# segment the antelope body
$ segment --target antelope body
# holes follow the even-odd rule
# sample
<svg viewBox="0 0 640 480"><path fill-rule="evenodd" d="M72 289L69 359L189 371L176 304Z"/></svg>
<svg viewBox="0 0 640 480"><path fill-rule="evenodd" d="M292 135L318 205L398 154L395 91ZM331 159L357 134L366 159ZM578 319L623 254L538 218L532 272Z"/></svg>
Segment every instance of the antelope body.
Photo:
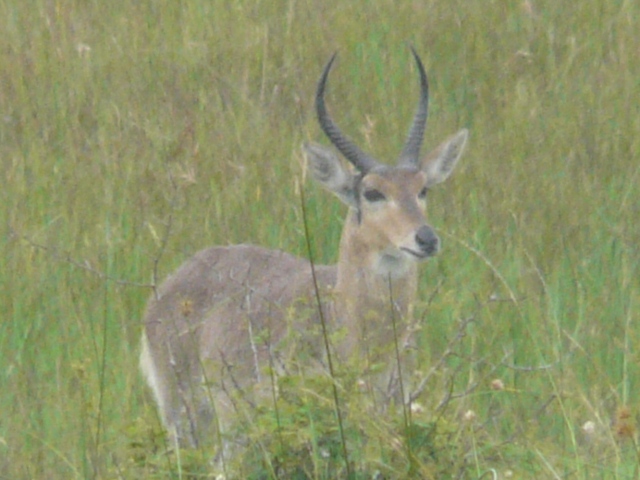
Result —
<svg viewBox="0 0 640 480"><path fill-rule="evenodd" d="M321 305L317 305L315 289L310 262L284 252L247 245L208 248L193 256L162 284L147 306L140 362L143 373L154 394L163 422L179 441L198 445L213 434L211 427L213 418L224 425L242 400L249 401L270 385L266 368L285 373L290 361L302 358L321 366L325 354L318 324L320 307L330 329L344 329L345 333L335 347L337 358L343 362L354 357L393 364L393 357L381 357L392 338L391 315L397 319L401 338L406 334L416 293L418 262L438 253L440 240L425 219L427 189L448 177L462 153L468 133L463 129L445 141L429 155L421 158L420 152L428 109L428 82L421 60L411 49L420 75L421 92L419 105L404 148L396 166L390 166L377 162L341 133L326 111L324 96L325 87L335 56L327 63L319 82L316 94L316 111L323 131L354 168L348 169L331 150L314 144L305 146L312 177L349 206L340 243L338 265L314 267ZM372 387L384 391L392 373ZM300 341L287 341L294 335Z"/></svg>

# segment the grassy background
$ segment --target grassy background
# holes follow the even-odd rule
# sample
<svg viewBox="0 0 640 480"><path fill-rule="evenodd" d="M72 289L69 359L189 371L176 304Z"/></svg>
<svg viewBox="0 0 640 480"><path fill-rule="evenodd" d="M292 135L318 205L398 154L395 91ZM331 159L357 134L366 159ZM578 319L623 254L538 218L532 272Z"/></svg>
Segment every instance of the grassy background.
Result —
<svg viewBox="0 0 640 480"><path fill-rule="evenodd" d="M352 2L301 0L220 2L51 0L0 3L0 156L3 174L0 215L0 478L140 478L130 469L132 445L155 414L136 367L140 319L151 285L205 245L250 242L305 255L299 188L307 189L308 213L317 258L334 262L344 207L319 189L302 181L300 144L323 139L313 115L313 91L322 66L334 49L340 52L327 98L342 129L382 160L396 158L415 107L418 83L406 43L412 42L426 63L431 82L431 115L425 142L431 147L463 126L472 131L468 149L454 177L431 195L430 219L444 237L444 253L423 268L422 297L427 301L423 333L424 367L439 366L422 401L431 413L450 390L446 411L470 466L467 479L492 470L506 478L639 478L637 425L640 387L640 187L640 43L640 3L626 0L586 0L581 2L454 0ZM474 318L450 356L446 349L459 332L460 319Z"/></svg>

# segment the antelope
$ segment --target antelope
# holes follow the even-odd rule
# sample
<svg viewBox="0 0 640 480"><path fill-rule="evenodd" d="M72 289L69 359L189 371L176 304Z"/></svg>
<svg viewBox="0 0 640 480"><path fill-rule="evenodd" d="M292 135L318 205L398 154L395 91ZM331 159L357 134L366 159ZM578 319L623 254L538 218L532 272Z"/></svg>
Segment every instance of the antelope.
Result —
<svg viewBox="0 0 640 480"><path fill-rule="evenodd" d="M239 397L249 401L265 387L271 387L266 370L287 373L287 363L304 356L322 367L326 353L317 331L320 312L331 331L343 330L334 351L338 363L355 358L392 365L394 358L388 349L393 314L401 336L406 336L411 325L411 310L417 294L418 263L438 253L441 241L425 217L427 190L448 178L462 153L469 133L466 129L458 131L425 157L419 156L428 114L429 86L423 63L415 50L411 48L420 79L420 101L402 151L395 166L378 162L342 133L326 110L325 88L336 54L325 65L316 89L315 106L320 127L333 145L351 165L347 167L330 149L316 144L305 145L307 163L312 177L346 204L348 211L342 232L337 265L322 266L284 252L246 244L212 247L198 252L163 282L150 300L145 313L140 362L141 370L153 393L164 425L177 442L199 446L215 433L213 420L225 426L238 408ZM382 392L393 374L389 373L381 380L376 379L373 388ZM303 337L303 342L288 341L293 331Z"/></svg>

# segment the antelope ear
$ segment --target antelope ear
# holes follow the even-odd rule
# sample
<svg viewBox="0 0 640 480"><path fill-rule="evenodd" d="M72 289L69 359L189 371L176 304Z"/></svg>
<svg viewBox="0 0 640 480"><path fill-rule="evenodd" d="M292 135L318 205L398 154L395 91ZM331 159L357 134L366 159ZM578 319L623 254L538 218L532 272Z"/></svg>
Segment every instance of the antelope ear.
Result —
<svg viewBox="0 0 640 480"><path fill-rule="evenodd" d="M357 197L355 177L351 173L334 153L330 150L317 144L305 144L305 149L307 161L312 177L325 188L337 195L344 203L351 207L357 207Z"/></svg>
<svg viewBox="0 0 640 480"><path fill-rule="evenodd" d="M463 152L468 136L468 129L463 129L450 137L434 150L427 155L420 163L421 168L427 175L427 184L430 186L440 183L447 179L454 169Z"/></svg>

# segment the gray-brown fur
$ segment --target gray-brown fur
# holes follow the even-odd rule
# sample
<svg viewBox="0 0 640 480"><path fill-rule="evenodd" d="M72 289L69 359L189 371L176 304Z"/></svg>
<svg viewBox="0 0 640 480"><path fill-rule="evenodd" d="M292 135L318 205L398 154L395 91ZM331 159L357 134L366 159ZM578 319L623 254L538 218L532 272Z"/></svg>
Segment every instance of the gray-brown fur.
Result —
<svg viewBox="0 0 640 480"><path fill-rule="evenodd" d="M204 249L189 260L162 284L146 310L141 357L141 368L156 398L163 421L179 440L193 444L212 440L214 416L224 428L231 417L272 388L267 371L286 372L290 365L305 365L314 370L323 368L325 353L318 323L318 308L309 261L286 253L249 245ZM389 351L393 314L398 322L401 341L410 336L412 306L416 298L418 262L438 253L440 241L425 217L427 188L447 179L461 154L467 138L466 129L456 133L423 159L413 158L420 151L421 136L417 130L426 120L427 84L420 58L413 52L421 75L422 92L420 106L398 166L387 166L366 155L341 133L324 108L324 89L333 58L324 70L316 95L320 125L357 171L347 167L330 149L313 144L305 148L312 178L339 197L349 208L340 243L337 266L315 266L323 311L330 331L345 331L333 347L339 361L358 359L365 376L369 363L394 363ZM385 375L368 379L370 388L380 400L396 393L393 367Z"/></svg>
<svg viewBox="0 0 640 480"><path fill-rule="evenodd" d="M232 400L252 401L251 392L236 391L262 382L266 365L280 368L286 354L277 348L289 328L304 328L304 324L286 321L288 310L297 301L296 309L311 322L317 322L315 305L308 303L314 292L309 262L286 253L248 245L213 247L197 253L164 282L149 304L145 317L145 333L150 356L157 369L163 372L164 407L161 411L165 425L176 428L178 436L193 444L203 442L200 431L215 434L209 427L213 412L209 401L216 396L219 404L214 407L227 417L233 410ZM335 284L336 267L316 266L317 279L324 298L330 299L330 288ZM233 395L212 395L203 389L203 384L214 386L217 391Z"/></svg>

